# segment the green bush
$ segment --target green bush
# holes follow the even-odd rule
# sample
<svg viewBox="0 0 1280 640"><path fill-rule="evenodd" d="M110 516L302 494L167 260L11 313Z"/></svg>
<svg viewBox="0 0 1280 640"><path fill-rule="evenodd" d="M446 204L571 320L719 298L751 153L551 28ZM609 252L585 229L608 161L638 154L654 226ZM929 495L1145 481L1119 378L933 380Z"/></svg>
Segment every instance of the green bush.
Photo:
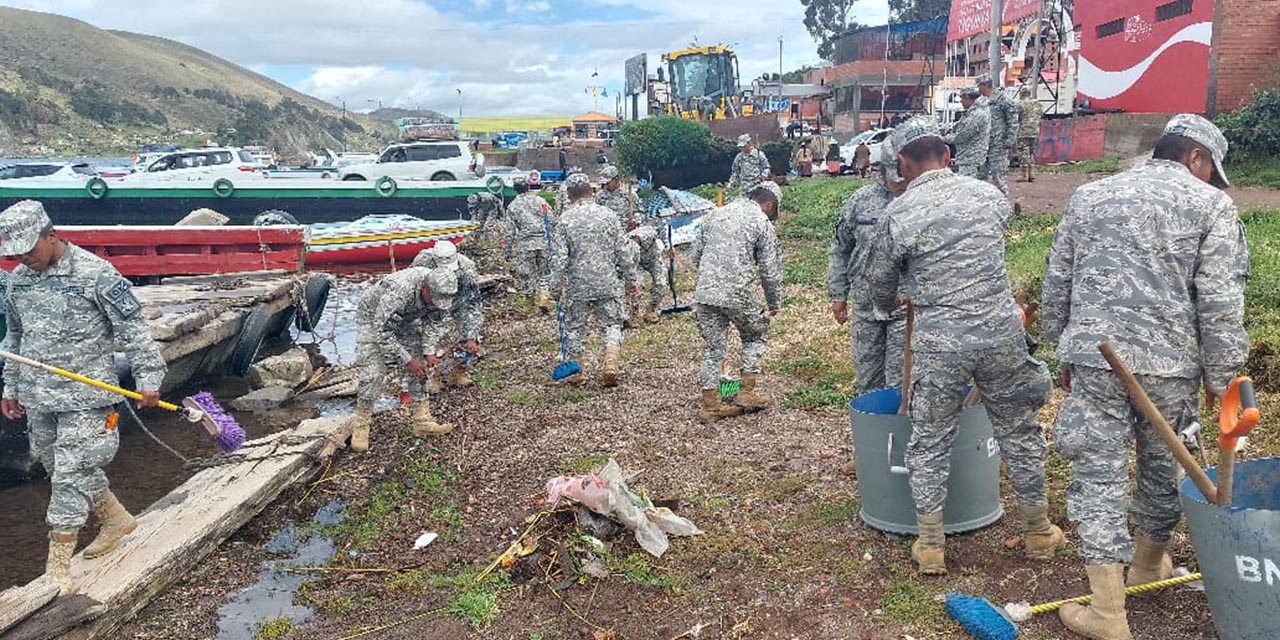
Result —
<svg viewBox="0 0 1280 640"><path fill-rule="evenodd" d="M1280 154L1280 89L1255 91L1249 103L1234 112L1219 115L1215 121L1222 130L1231 146L1231 155L1238 156L1267 157Z"/></svg>
<svg viewBox="0 0 1280 640"><path fill-rule="evenodd" d="M675 117L666 116L626 122L619 131L616 144L617 162L624 171L640 177L651 177L655 183L679 188L703 183L725 181L736 149L732 143L712 136L710 130L700 123Z"/></svg>
<svg viewBox="0 0 1280 640"><path fill-rule="evenodd" d="M760 147L768 160L773 176L785 176L789 174L791 157L794 149L792 141L785 139L764 142Z"/></svg>

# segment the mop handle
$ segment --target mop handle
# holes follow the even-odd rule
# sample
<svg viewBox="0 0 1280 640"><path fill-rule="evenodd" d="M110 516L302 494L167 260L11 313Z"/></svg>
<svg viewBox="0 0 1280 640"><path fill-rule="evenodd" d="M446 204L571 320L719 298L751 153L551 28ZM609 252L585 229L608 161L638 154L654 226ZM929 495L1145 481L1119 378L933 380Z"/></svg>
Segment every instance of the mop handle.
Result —
<svg viewBox="0 0 1280 640"><path fill-rule="evenodd" d="M668 271L667 275L669 287L671 291L673 300L673 308L679 305L677 296L674 275L674 269L675 263L672 226L669 221L666 226L668 239L667 245L668 259Z"/></svg>
<svg viewBox="0 0 1280 640"><path fill-rule="evenodd" d="M136 392L95 380L79 374L65 370L12 353L0 349L0 356L8 360L42 370L48 373L57 375L135 400L142 400L143 396ZM161 400L157 406L170 411L183 412L183 408Z"/></svg>
<svg viewBox="0 0 1280 640"><path fill-rule="evenodd" d="M1125 589L1125 595L1133 595L1181 585L1202 579L1202 573L1193 573L1187 575L1145 584L1132 586ZM1092 594L1033 606L1030 611L1034 614L1038 614L1056 610L1069 603L1080 604L1086 604L1092 600Z"/></svg>
<svg viewBox="0 0 1280 640"><path fill-rule="evenodd" d="M556 303L559 337L561 350L562 362L567 361L567 352L564 328L563 314L562 310L561 301L557 298ZM549 226L549 215L543 214L544 230L548 246L548 254L552 253L552 241ZM550 254L547 259L550 259Z"/></svg>

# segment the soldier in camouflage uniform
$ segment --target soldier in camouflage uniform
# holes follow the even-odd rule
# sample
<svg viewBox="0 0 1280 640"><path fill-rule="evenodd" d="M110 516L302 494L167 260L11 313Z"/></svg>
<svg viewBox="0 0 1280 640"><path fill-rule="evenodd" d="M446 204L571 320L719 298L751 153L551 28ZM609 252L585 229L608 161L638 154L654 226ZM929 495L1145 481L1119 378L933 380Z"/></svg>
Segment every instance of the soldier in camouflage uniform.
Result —
<svg viewBox="0 0 1280 640"><path fill-rule="evenodd" d="M506 218L503 214L502 201L495 195L485 192L470 194L467 199L468 212L477 228L464 240L463 247L480 262L486 272L503 272L506 268L503 259L503 249L499 246L504 244L508 227Z"/></svg>
<svg viewBox="0 0 1280 640"><path fill-rule="evenodd" d="M1059 614L1068 628L1090 638L1131 638L1124 604L1124 565L1131 562L1127 583L1139 584L1171 577L1172 564L1164 551L1181 516L1174 459L1099 353L1097 343L1107 340L1176 432L1198 419L1200 383L1210 399L1223 392L1247 357L1249 343L1243 324L1244 289L1249 267L1245 233L1231 198L1219 189L1229 186L1221 166L1229 144L1215 125L1199 116L1184 114L1170 120L1148 163L1079 188L1068 204L1051 246L1043 288L1042 325L1046 341L1056 344L1069 394L1053 424L1055 446L1073 465L1073 479L1067 490L1068 515L1077 524L1094 601L1090 606L1064 605ZM1126 512L1130 451L1133 441L1137 448L1137 478L1127 521Z"/></svg>
<svg viewBox="0 0 1280 640"><path fill-rule="evenodd" d="M450 386L464 388L474 384L468 373L469 365L479 353L479 344L484 318L483 299L479 281L479 272L474 262L468 257L460 253L452 242L439 241L430 249L423 250L416 256L412 266L433 269L444 267L455 271L457 275L457 294L453 299L448 315L453 321L456 331L455 347L450 352L448 361L442 365L446 374L444 381ZM431 393L438 393L442 388L438 369L433 369L428 380L428 388Z"/></svg>
<svg viewBox="0 0 1280 640"><path fill-rule="evenodd" d="M592 190L588 178L580 173L570 176L566 182L570 203L562 216L553 238L552 263L552 290L557 300L568 298L565 313L566 349L569 360L580 360L583 353L588 315L594 315L604 335L605 355L600 381L606 387L617 386L625 299L624 292L634 294L636 290L634 268L627 245L613 212L591 201ZM571 384L582 384L581 373L566 380Z"/></svg>
<svg viewBox="0 0 1280 640"><path fill-rule="evenodd" d="M984 74L978 78L979 92L987 98L990 115L990 138L986 166L986 179L1003 193L1008 194L1007 177L1009 166L1009 152L1014 147L1019 124L1019 107L1004 92L994 89L990 74Z"/></svg>
<svg viewBox="0 0 1280 640"><path fill-rule="evenodd" d="M733 161L728 188L732 191L735 185L741 186L741 194L749 194L762 181L770 178L771 172L768 160L764 153L755 147L749 134L742 134L737 140L737 145L740 151Z"/></svg>
<svg viewBox="0 0 1280 640"><path fill-rule="evenodd" d="M562 180L557 190L554 206L554 212L557 217L567 208L570 202L570 198L568 194L568 177L582 172L581 168L575 166L568 169L568 172Z"/></svg>
<svg viewBox="0 0 1280 640"><path fill-rule="evenodd" d="M627 234L637 269L637 277L642 273L647 273L651 281L648 299L643 311L643 320L647 323L652 324L658 322L658 310L665 296L669 295L666 277L666 248L654 227L646 225L635 228Z"/></svg>
<svg viewBox="0 0 1280 640"><path fill-rule="evenodd" d="M981 97L976 87L963 89L960 100L966 109L945 140L954 145L956 150L956 162L958 173L963 176L978 178L984 173L990 142L991 116L987 101Z"/></svg>
<svg viewBox="0 0 1280 640"><path fill-rule="evenodd" d="M438 423L432 415L429 403L429 394L422 382L441 360L435 349L445 334L444 315L452 309L454 296L458 291L458 276L455 268L443 267L432 269L412 267L385 276L373 284L361 295L357 310L356 364L360 369L351 449L358 452L367 451L373 406L385 387L388 366L406 369L416 380L406 389L410 397L414 436L445 435L453 429L450 425Z"/></svg>
<svg viewBox="0 0 1280 640"><path fill-rule="evenodd" d="M28 200L14 204L0 214L0 255L19 258L20 264L13 270L4 300L7 329L5 350L104 382L115 382L114 350L117 344L126 354L143 398L138 406L156 406L167 367L128 283L110 263L59 238L41 203ZM120 399L115 394L10 361L4 368L3 415L12 420L27 416L32 457L39 460L51 477L51 496L46 518L51 530L46 572L64 594L71 592L70 562L80 530L92 509L102 524L98 536L83 552L89 559L107 554L137 525L111 491L103 467L111 461L120 443L112 406Z"/></svg>
<svg viewBox="0 0 1280 640"><path fill-rule="evenodd" d="M698 274L694 296L699 332L704 342L703 357L700 371L701 405L699 420L704 424L750 411L763 410L771 400L757 391L770 320L778 311L780 303L781 273L780 251L772 221L777 219L781 196L781 189L774 182L764 181L746 195L704 216L692 247L692 258ZM741 386L732 406L723 404L718 394L718 375L725 355L727 332L730 325L737 329L741 342ZM757 273L765 296L765 309L762 308L755 292Z"/></svg>
<svg viewBox="0 0 1280 640"><path fill-rule="evenodd" d="M1028 183L1034 181L1033 171L1035 162L1035 150L1041 122L1044 112L1040 102L1032 96L1032 90L1028 87L1024 87L1020 90L1019 111L1019 120L1017 140L1017 149L1020 165L1024 170L1025 179Z"/></svg>
<svg viewBox="0 0 1280 640"><path fill-rule="evenodd" d="M875 241L874 232L879 229L878 221L891 201L905 190L906 184L898 174L896 153L889 139L881 145L880 173L877 180L853 193L843 205L835 229L831 245L827 277L827 289L833 317L838 324L851 323L851 356L856 378L856 391L859 395L899 383L903 366L905 322L905 309L901 308L888 319L877 318L863 273L870 250ZM851 460L841 470L852 475L854 468ZM848 306L852 297L852 315Z"/></svg>
<svg viewBox="0 0 1280 640"><path fill-rule="evenodd" d="M507 250L514 260L514 271L518 278L522 292L529 301L544 311L549 308L549 206L537 193L531 191L529 185L523 180L517 180L515 187L518 194L509 207L509 216L511 220L510 233L507 243Z"/></svg>
<svg viewBox="0 0 1280 640"><path fill-rule="evenodd" d="M636 227L636 217L638 207L635 198L635 194L629 187L623 185L616 166L606 165L600 172L602 187L596 194L596 203L609 209L616 214L620 228L624 233Z"/></svg>
<svg viewBox="0 0 1280 640"><path fill-rule="evenodd" d="M1062 532L1048 521L1044 483L1045 439L1034 417L1051 390L1047 367L1030 357L1005 267L1004 232L1011 207L994 187L949 171L949 152L933 119L919 116L899 126L893 135L901 176L910 182L906 192L887 206L864 274L877 312L884 318L897 311L903 294L915 307L909 411L913 430L906 455L920 535L911 550L922 574L945 574L943 515L952 450L968 381L974 380L990 417L1021 512L1027 557L1049 559L1064 543Z"/></svg>

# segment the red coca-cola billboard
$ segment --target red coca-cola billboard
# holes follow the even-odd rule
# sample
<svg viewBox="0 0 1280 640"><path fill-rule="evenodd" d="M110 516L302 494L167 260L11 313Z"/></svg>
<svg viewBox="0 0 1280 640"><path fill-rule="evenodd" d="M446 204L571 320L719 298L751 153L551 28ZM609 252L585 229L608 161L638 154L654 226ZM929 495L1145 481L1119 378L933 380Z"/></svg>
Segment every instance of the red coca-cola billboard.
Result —
<svg viewBox="0 0 1280 640"><path fill-rule="evenodd" d="M954 41L989 31L991 27L991 0L953 0L949 18L947 42ZM1003 12L1003 24L1009 24L1036 13L1038 8L1039 0L1005 0Z"/></svg>

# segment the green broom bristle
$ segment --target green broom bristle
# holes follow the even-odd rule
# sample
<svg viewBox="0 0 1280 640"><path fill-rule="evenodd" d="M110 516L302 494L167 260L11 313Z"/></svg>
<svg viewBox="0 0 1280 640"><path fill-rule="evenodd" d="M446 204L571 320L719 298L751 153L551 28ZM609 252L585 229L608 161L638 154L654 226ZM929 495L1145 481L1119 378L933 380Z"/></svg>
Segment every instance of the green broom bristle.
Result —
<svg viewBox="0 0 1280 640"><path fill-rule="evenodd" d="M721 397L729 397L738 394L740 390L740 381L736 380L731 380L727 381L722 381L719 388L719 393Z"/></svg>

